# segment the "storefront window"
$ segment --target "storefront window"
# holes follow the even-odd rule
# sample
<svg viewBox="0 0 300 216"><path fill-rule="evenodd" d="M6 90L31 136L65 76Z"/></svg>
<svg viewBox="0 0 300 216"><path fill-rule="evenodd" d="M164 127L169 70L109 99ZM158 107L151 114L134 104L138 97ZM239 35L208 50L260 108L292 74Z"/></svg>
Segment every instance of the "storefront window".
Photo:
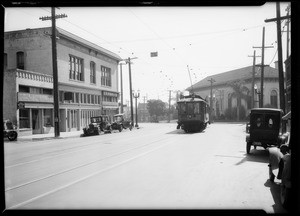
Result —
<svg viewBox="0 0 300 216"><path fill-rule="evenodd" d="M44 126L47 127L53 127L53 113L51 109L44 109Z"/></svg>
<svg viewBox="0 0 300 216"><path fill-rule="evenodd" d="M19 112L19 118L20 124L20 128L30 128L29 109L20 109Z"/></svg>

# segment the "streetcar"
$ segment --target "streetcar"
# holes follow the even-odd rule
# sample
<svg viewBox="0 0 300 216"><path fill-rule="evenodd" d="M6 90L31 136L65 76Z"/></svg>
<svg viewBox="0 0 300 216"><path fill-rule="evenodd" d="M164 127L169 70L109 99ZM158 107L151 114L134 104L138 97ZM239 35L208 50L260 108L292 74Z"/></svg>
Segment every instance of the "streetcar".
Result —
<svg viewBox="0 0 300 216"><path fill-rule="evenodd" d="M204 130L209 122L209 106L207 102L199 95L197 95L193 93L187 96L182 96L178 102L177 101L178 119L177 124L177 129L181 129L185 131L186 133L191 132L200 132Z"/></svg>

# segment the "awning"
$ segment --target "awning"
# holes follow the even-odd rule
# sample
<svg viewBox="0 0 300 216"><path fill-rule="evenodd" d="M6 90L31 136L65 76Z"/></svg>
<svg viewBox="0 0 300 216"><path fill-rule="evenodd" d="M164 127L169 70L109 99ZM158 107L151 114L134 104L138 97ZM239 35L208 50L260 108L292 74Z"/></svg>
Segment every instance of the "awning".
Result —
<svg viewBox="0 0 300 216"><path fill-rule="evenodd" d="M54 109L54 105L53 104L39 103L29 103L25 102L25 108L29 108L42 109Z"/></svg>
<svg viewBox="0 0 300 216"><path fill-rule="evenodd" d="M117 107L119 106L103 106L103 109L114 109L114 110L119 108Z"/></svg>

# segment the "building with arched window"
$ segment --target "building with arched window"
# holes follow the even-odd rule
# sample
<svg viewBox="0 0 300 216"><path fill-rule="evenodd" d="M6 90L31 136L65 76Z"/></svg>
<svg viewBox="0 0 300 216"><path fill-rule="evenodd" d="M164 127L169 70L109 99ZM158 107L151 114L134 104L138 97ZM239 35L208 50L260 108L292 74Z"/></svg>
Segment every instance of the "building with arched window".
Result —
<svg viewBox="0 0 300 216"><path fill-rule="evenodd" d="M259 107L260 93L260 85L261 75L260 68L256 66L253 85L255 86L253 90L254 98L252 98L252 81L253 67L251 66L246 67L221 73L206 77L192 86L186 90L198 94L209 102L212 101L212 117L215 119L237 119L237 107L240 106L239 119L243 119L247 117L251 108ZM263 106L277 108L279 107L279 86L278 69L269 66L264 68L264 73ZM210 98L212 89L212 100ZM210 79L213 79L212 86ZM253 99L253 107L251 107L252 101Z"/></svg>

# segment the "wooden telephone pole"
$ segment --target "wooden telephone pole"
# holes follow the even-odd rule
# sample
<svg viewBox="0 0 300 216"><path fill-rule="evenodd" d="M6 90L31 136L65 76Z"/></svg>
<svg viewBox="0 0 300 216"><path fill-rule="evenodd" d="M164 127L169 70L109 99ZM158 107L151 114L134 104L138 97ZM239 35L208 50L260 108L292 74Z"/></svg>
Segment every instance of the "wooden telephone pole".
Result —
<svg viewBox="0 0 300 216"><path fill-rule="evenodd" d="M279 85L280 103L280 108L282 109L284 113L286 112L285 107L284 85L284 83L283 66L282 49L281 28L281 20L288 19L290 18L290 15L281 17L280 12L280 3L278 2L276 2L276 18L268 19L265 20L266 23L276 21L277 23L277 35L278 53L278 62L279 80Z"/></svg>
<svg viewBox="0 0 300 216"><path fill-rule="evenodd" d="M209 121L213 122L212 121L212 116L213 104L213 100L212 96L213 98L212 93L212 84L215 82L217 82L212 78L208 80L210 83L210 106Z"/></svg>
<svg viewBox="0 0 300 216"><path fill-rule="evenodd" d="M60 122L59 113L59 107L58 88L58 81L57 62L57 57L56 38L56 19L60 18L64 18L68 16L64 14L58 15L55 14L55 7L52 7L51 10L51 14L50 18L49 16L38 18L41 19L43 21L47 20L51 20L52 22L52 34L51 39L52 37L52 55L53 73L53 77L54 105L54 123L55 137L59 137L60 135L59 122Z"/></svg>
<svg viewBox="0 0 300 216"><path fill-rule="evenodd" d="M123 80L122 69L122 65L126 65L121 63L120 64L120 73L121 87L121 108L120 113L121 113L125 112L123 110Z"/></svg>
<svg viewBox="0 0 300 216"><path fill-rule="evenodd" d="M130 57L127 59L125 59L125 62L128 63L129 67L129 76L130 92L130 99L131 113L131 117L132 127L134 126L134 122L133 109L133 100L132 96L133 98L132 89L132 85L131 70L131 60L133 59L137 59L137 57L131 58Z"/></svg>
<svg viewBox="0 0 300 216"><path fill-rule="evenodd" d="M254 91L255 77L255 73L256 61L256 57L262 57L260 56L256 56L256 52L254 49L254 53L253 56L247 56L249 57L253 57L253 61L252 76L252 81L251 96L251 108L254 108Z"/></svg>
<svg viewBox="0 0 300 216"><path fill-rule="evenodd" d="M171 90L169 90L169 107L168 118L168 122L170 122L170 118L171 106Z"/></svg>
<svg viewBox="0 0 300 216"><path fill-rule="evenodd" d="M261 54L262 59L260 67L261 67L261 85L260 94L259 107L263 107L264 103L263 102L263 97L264 93L263 92L264 88L263 90L264 84L264 67L269 65L264 65L264 52L265 48L273 48L273 46L265 46L265 27L263 27L262 43L262 47L252 47L255 48L262 48L262 56Z"/></svg>

